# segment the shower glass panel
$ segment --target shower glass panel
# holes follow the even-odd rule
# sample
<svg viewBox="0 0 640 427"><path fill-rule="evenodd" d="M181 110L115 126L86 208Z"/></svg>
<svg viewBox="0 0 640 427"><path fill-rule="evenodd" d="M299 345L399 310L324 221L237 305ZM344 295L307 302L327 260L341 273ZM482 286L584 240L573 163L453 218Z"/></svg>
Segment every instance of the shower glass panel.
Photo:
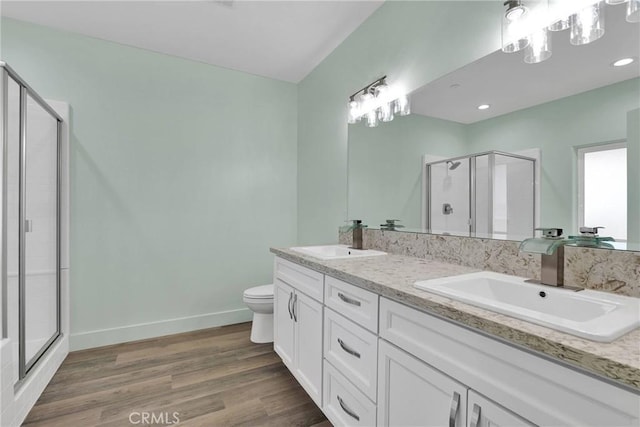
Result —
<svg viewBox="0 0 640 427"><path fill-rule="evenodd" d="M458 161L438 163L431 166L430 171L431 195L429 207L431 220L431 229L435 231L460 232L469 232L469 176L470 164L469 159L463 159Z"/></svg>
<svg viewBox="0 0 640 427"><path fill-rule="evenodd" d="M26 106L26 144L23 151L25 158L23 174L24 178L24 267L24 358L27 370L57 336L58 329L57 242L57 153L58 121L39 105L31 96L27 95Z"/></svg>
<svg viewBox="0 0 640 427"><path fill-rule="evenodd" d="M535 205L534 207L535 193L534 167L535 162L530 159L520 158L496 153L494 167L493 225L492 233L503 234L509 236L520 236L533 235Z"/></svg>
<svg viewBox="0 0 640 427"><path fill-rule="evenodd" d="M492 151L463 157L433 162L426 165L427 181L427 228L433 232L462 233L470 232L479 235L501 235L513 238L520 238L533 235L535 219L535 159L502 152Z"/></svg>
<svg viewBox="0 0 640 427"><path fill-rule="evenodd" d="M4 273L6 282L6 297L2 300L13 302L5 306L6 321L7 329L6 334L10 337L19 337L19 308L17 303L19 292L19 231L18 227L19 216L20 150L20 85L12 78L7 76L7 94L6 107L7 129L7 157L4 165L6 169L6 201L5 205L6 225L6 238L4 242L6 250L6 269ZM12 374L13 384L19 380L18 364ZM18 356L18 340L14 341L15 348L11 351Z"/></svg>
<svg viewBox="0 0 640 427"><path fill-rule="evenodd" d="M2 291L2 337L8 339L13 360L12 377L15 386L19 386L55 341L61 336L60 311L60 191L60 137L62 118L13 70L5 63L0 61L0 114L3 155L0 169L2 189L1 241Z"/></svg>

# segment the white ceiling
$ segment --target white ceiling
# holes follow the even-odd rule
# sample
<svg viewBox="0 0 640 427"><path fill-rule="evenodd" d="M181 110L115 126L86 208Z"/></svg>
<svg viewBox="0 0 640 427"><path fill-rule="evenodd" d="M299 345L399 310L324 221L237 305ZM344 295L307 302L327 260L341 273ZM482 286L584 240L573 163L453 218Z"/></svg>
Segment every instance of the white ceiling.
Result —
<svg viewBox="0 0 640 427"><path fill-rule="evenodd" d="M412 113L468 124L494 117L640 76L640 25L625 22L625 6L606 6L605 35L600 39L585 46L574 46L569 44L569 30L552 34L552 58L538 64L524 64L522 52L508 54L498 51L441 78L416 91L412 96ZM633 57L637 60L633 64L623 67L611 67L612 62L625 57ZM476 108L482 104L491 104L490 109L480 111Z"/></svg>
<svg viewBox="0 0 640 427"><path fill-rule="evenodd" d="M241 0L197 1L2 1L1 12L3 16L180 57L289 82L299 82L382 4L384 0L336 1L247 1Z"/></svg>

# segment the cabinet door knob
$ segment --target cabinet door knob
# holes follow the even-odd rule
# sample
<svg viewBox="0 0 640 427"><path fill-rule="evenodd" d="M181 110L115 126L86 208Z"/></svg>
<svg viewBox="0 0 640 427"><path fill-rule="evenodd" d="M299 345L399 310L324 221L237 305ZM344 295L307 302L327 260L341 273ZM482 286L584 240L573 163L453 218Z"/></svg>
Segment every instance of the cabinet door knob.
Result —
<svg viewBox="0 0 640 427"><path fill-rule="evenodd" d="M357 300L350 298L339 292L338 295L339 298L346 303L357 306L361 306L361 302Z"/></svg>
<svg viewBox="0 0 640 427"><path fill-rule="evenodd" d="M450 410L449 421L449 427L455 427L460 401L460 395L458 392L454 392L452 398Z"/></svg>
<svg viewBox="0 0 640 427"><path fill-rule="evenodd" d="M470 423L470 427L478 427L479 421L480 421L481 411L481 407L477 404L473 404L473 409L472 418Z"/></svg>
<svg viewBox="0 0 640 427"><path fill-rule="evenodd" d="M352 410L346 405L340 396L337 396L337 399L341 407L345 413L346 413L357 421L359 421L360 417Z"/></svg>
<svg viewBox="0 0 640 427"><path fill-rule="evenodd" d="M293 319L292 308L292 304L293 292L290 292L290 295L288 303L288 310L290 315L290 319Z"/></svg>
<svg viewBox="0 0 640 427"><path fill-rule="evenodd" d="M357 358L361 358L361 357L360 353L354 350L348 346L339 338L337 340L342 349L346 352L352 355Z"/></svg>

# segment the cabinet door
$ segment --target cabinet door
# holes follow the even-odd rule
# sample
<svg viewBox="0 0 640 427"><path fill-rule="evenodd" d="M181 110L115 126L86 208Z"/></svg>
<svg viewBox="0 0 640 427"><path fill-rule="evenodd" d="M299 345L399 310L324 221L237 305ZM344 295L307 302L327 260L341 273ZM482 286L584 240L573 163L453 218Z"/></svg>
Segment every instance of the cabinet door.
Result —
<svg viewBox="0 0 640 427"><path fill-rule="evenodd" d="M468 427L533 427L535 425L525 420L499 405L492 401L482 396L473 390L469 390L468 395L468 409L469 413L468 422Z"/></svg>
<svg viewBox="0 0 640 427"><path fill-rule="evenodd" d="M378 407L378 426L438 426L463 427L466 421L467 391L465 387L426 364L381 339L379 344Z"/></svg>
<svg viewBox="0 0 640 427"><path fill-rule="evenodd" d="M322 377L323 309L322 304L302 293L296 291L294 295L293 312L295 327L295 336L294 340L295 346L295 370L294 374L303 387L318 406L322 408Z"/></svg>
<svg viewBox="0 0 640 427"><path fill-rule="evenodd" d="M286 366L292 371L294 368L294 324L292 306L294 295L294 289L276 278L274 285L274 349L281 358Z"/></svg>

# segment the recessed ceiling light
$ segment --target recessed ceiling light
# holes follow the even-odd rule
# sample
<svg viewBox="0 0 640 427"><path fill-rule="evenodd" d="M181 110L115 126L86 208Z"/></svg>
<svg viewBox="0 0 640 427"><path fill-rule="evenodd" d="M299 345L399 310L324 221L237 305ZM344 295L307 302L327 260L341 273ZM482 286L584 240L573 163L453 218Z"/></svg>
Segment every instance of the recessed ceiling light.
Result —
<svg viewBox="0 0 640 427"><path fill-rule="evenodd" d="M615 67L619 67L628 65L634 62L634 58L624 58L614 62L612 65Z"/></svg>
<svg viewBox="0 0 640 427"><path fill-rule="evenodd" d="M485 110L491 107L490 106L489 104L482 104L477 107L478 110Z"/></svg>

